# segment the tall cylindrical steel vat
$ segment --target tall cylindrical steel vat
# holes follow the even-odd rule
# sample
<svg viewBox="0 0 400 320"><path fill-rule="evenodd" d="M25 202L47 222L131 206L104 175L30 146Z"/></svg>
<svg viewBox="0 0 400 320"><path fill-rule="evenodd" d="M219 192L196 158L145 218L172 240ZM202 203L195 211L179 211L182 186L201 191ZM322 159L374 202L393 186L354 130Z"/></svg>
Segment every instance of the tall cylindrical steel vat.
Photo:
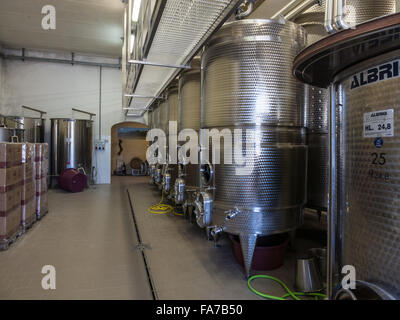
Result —
<svg viewBox="0 0 400 320"><path fill-rule="evenodd" d="M307 161L306 130L304 126L304 85L294 79L292 75L292 60L306 46L306 33L302 27L291 22L268 20L253 20L249 19L226 24L214 35L202 56L202 77L201 128L230 129L233 137L235 129L243 129L242 133L232 138L236 143L241 142L245 150L246 164L249 171L243 170L243 165L233 160L233 164L224 163L212 165L201 164L202 187L209 185L213 188L214 210L208 217L205 208L210 202L210 195L203 192L198 200L204 204L202 209L200 205L196 212L198 224L214 226L213 234L223 231L240 236L247 276L249 273L257 237L290 231L301 225L301 212L306 200L306 183ZM202 157L207 155L209 151L203 148L205 141L202 138ZM220 149L224 151L224 143L229 140L224 138ZM250 144L246 144L249 137Z"/></svg>
<svg viewBox="0 0 400 320"><path fill-rule="evenodd" d="M397 14L367 22L358 28L335 34L304 51L295 60L294 73L298 79L310 84L330 88L331 104L329 110L329 159L330 165L329 180L328 234L327 293L329 298L344 299L400 299L400 163L400 137L399 132L400 112L400 31L398 27L400 23L400 14Z"/></svg>
<svg viewBox="0 0 400 320"><path fill-rule="evenodd" d="M400 200L398 196L400 192L400 148L400 137L397 130L400 122L400 78L371 83L365 86L355 87L355 79L367 74L368 70L378 70L391 65L395 74L400 72L399 64L400 52L366 61L344 72L337 77L337 101L344 106L340 119L341 127L339 153L343 158L340 164L340 176L339 207L341 226L341 264L354 266L359 280L364 280L380 286L400 300Z"/></svg>
<svg viewBox="0 0 400 320"><path fill-rule="evenodd" d="M148 112L148 126L149 130L152 129L153 125L153 113L154 103L153 105L149 111Z"/></svg>
<svg viewBox="0 0 400 320"><path fill-rule="evenodd" d="M154 107L153 111L152 120L153 118L152 123L153 124L152 128L160 128L160 102L157 102Z"/></svg>
<svg viewBox="0 0 400 320"><path fill-rule="evenodd" d="M158 109L159 109L159 129L163 130L163 131L165 135L165 146L160 146L161 149L162 147L166 158L167 160L168 154L168 104L166 99L165 99L160 102ZM161 191L163 190L164 178L164 174L166 171L166 164L160 164L157 166L162 168L162 174L161 179L162 179L160 183L158 183L158 186Z"/></svg>
<svg viewBox="0 0 400 320"><path fill-rule="evenodd" d="M392 14L396 12L396 0L347 0L342 2L346 5L344 12L345 13L344 20L346 24L350 25L357 25L370 20L380 17Z"/></svg>
<svg viewBox="0 0 400 320"><path fill-rule="evenodd" d="M77 169L82 168L84 169L90 180L92 172L92 153L93 121L89 120L65 119L60 119L51 119L51 176L57 176L66 169L71 168Z"/></svg>
<svg viewBox="0 0 400 320"><path fill-rule="evenodd" d="M151 130L154 128L154 116L155 110L157 103L157 101L155 101L151 106L148 112L148 129ZM149 165L148 169L148 173L150 177L150 179L149 183L152 185L156 184L155 183L154 177L155 179L155 164L151 164L153 165ZM149 143L149 147L152 145L151 140Z"/></svg>
<svg viewBox="0 0 400 320"><path fill-rule="evenodd" d="M152 128L150 129L161 129L161 123L160 119L161 111L160 113L161 107L165 107L165 103L161 102L163 101L158 100L158 101L154 103L154 105L152 115ZM150 180L150 184L154 184L159 188L161 188L162 178L162 164L156 164L151 166L151 170L152 176Z"/></svg>
<svg viewBox="0 0 400 320"><path fill-rule="evenodd" d="M166 136L168 135L168 107L167 100L162 100L159 105L158 109L159 115L159 129L163 130Z"/></svg>
<svg viewBox="0 0 400 320"><path fill-rule="evenodd" d="M198 135L200 130L201 86L200 57L195 57L191 63L191 69L183 72L182 73L179 80L179 109L178 132L184 129L193 129ZM185 180L186 186L191 187L199 187L199 169L198 164L192 164L190 163L182 167ZM180 142L181 146L185 142Z"/></svg>
<svg viewBox="0 0 400 320"><path fill-rule="evenodd" d="M308 157L307 196L307 206L313 208L320 210L326 210L327 205L328 183L328 148L329 144L328 137L328 117L329 94L328 90L305 85L306 93L306 97L305 118L307 130ZM328 35L324 25L325 19L326 1L322 1L321 4L316 4L298 15L293 21L302 26L307 32L307 45L310 45Z"/></svg>
<svg viewBox="0 0 400 320"><path fill-rule="evenodd" d="M176 125L176 129L177 131L178 111L178 84L176 80L173 80L166 90L165 112L166 116L166 121L164 125L164 130L166 134L168 148L167 146L168 153L167 156L167 164L164 169L164 183L163 190L168 194L173 188L175 181L178 176L177 153L177 132L171 131L170 133L170 124L175 121ZM171 152L172 157L169 156Z"/></svg>
<svg viewBox="0 0 400 320"><path fill-rule="evenodd" d="M307 107L305 108L306 116L306 125L308 132L307 142L309 147L308 160L307 206L320 210L326 210L328 193L328 118L329 96L328 90L311 86L307 86ZM355 24L356 25L372 19L394 13L396 8L396 0L348 0L344 3L347 7L344 8L344 21L349 25ZM310 45L328 35L324 25L326 8L327 1L323 0L320 4L316 4L306 10L295 17L294 22L306 28L308 40L306 44Z"/></svg>
<svg viewBox="0 0 400 320"><path fill-rule="evenodd" d="M168 108L167 106L168 114L168 122L173 121L178 121L178 109L179 105L178 101L178 85L177 81L174 81L167 89L167 102Z"/></svg>

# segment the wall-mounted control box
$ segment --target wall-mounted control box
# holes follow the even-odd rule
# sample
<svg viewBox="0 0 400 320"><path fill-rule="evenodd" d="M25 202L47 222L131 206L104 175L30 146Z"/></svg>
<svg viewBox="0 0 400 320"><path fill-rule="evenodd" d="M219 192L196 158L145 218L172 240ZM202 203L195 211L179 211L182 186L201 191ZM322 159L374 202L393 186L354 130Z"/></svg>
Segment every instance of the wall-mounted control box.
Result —
<svg viewBox="0 0 400 320"><path fill-rule="evenodd" d="M106 147L106 145L108 142L108 140L96 140L94 145L95 149L95 151L104 151Z"/></svg>

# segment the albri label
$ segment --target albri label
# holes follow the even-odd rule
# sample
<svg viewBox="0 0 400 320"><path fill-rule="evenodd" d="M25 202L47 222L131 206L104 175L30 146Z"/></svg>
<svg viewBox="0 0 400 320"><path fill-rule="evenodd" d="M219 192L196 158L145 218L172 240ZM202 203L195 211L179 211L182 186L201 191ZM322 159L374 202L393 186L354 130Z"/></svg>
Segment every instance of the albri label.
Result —
<svg viewBox="0 0 400 320"><path fill-rule="evenodd" d="M400 61L396 60L367 70L359 73L359 74L354 75L351 81L351 90L352 90L368 85L382 81L389 80L389 79L398 78L400 75Z"/></svg>

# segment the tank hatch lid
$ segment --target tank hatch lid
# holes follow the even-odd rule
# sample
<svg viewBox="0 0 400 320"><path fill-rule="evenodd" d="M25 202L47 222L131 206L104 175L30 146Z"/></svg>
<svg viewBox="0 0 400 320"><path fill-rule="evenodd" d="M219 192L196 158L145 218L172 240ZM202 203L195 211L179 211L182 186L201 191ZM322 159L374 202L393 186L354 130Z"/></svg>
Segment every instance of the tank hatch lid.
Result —
<svg viewBox="0 0 400 320"><path fill-rule="evenodd" d="M323 39L306 48L295 58L293 70L295 77L301 81L314 86L326 88L330 85L337 74L346 69L363 61L400 48L400 13L395 14L372 20L359 25L354 29L344 30Z"/></svg>
<svg viewBox="0 0 400 320"><path fill-rule="evenodd" d="M50 120L59 120L72 121L70 122L77 121L81 121L94 122L94 120L87 119L83 119L69 118L50 118Z"/></svg>

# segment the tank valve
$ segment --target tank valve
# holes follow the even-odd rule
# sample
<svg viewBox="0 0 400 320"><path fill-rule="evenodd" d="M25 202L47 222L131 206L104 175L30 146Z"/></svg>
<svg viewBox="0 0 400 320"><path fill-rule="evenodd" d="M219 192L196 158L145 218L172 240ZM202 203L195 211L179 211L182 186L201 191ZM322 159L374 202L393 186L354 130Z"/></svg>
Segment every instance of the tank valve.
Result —
<svg viewBox="0 0 400 320"><path fill-rule="evenodd" d="M162 181L163 191L167 194L168 194L170 190L171 179L171 175L169 173L165 173L163 177L163 183Z"/></svg>
<svg viewBox="0 0 400 320"><path fill-rule="evenodd" d="M202 228L206 227L206 226L210 225L212 216L213 208L213 198L211 194L203 191L198 193L195 201L194 201L196 220L198 225Z"/></svg>
<svg viewBox="0 0 400 320"><path fill-rule="evenodd" d="M231 220L235 218L240 212L240 211L236 206L233 210L229 210L225 212L226 214L225 220Z"/></svg>
<svg viewBox="0 0 400 320"><path fill-rule="evenodd" d="M218 236L224 232L225 232L226 227L224 226L215 226L211 231L211 235L214 239L215 240L216 240Z"/></svg>
<svg viewBox="0 0 400 320"><path fill-rule="evenodd" d="M181 177L182 178L177 178L174 185L174 192L175 204L178 205L183 204L185 200L185 187L186 187L185 183L185 179Z"/></svg>
<svg viewBox="0 0 400 320"><path fill-rule="evenodd" d="M156 170L155 165L151 165L149 169L150 183L150 184L154 185L155 183L155 172Z"/></svg>
<svg viewBox="0 0 400 320"><path fill-rule="evenodd" d="M162 170L159 166L156 170L155 175L155 181L157 185L160 185L162 182Z"/></svg>

